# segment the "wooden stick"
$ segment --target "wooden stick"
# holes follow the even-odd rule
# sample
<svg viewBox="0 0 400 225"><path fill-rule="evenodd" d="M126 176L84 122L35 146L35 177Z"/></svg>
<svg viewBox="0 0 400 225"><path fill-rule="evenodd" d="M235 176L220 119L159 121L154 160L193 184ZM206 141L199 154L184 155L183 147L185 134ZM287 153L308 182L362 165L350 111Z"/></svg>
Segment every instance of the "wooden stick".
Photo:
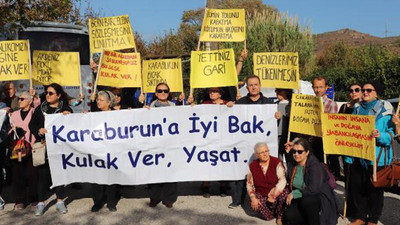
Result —
<svg viewBox="0 0 400 225"><path fill-rule="evenodd" d="M373 181L376 182L377 180L377 166L375 150L373 156L374 154L373 167ZM373 145L376 146L376 138L373 138Z"/></svg>
<svg viewBox="0 0 400 225"><path fill-rule="evenodd" d="M345 187L344 206L343 219L346 219L347 211L347 205L348 193L349 185L350 169L350 164L346 164L347 168L347 173L345 174L346 178Z"/></svg>
<svg viewBox="0 0 400 225"><path fill-rule="evenodd" d="M29 40L27 40L28 42L28 51L29 57L28 56L29 63L28 61L30 68L30 72L29 70L30 74L30 91L33 87L33 79L32 68L31 55L30 48L30 44Z"/></svg>
<svg viewBox="0 0 400 225"><path fill-rule="evenodd" d="M99 63L97 73L95 82L93 91L92 95L95 95L97 92L97 87L100 74L100 72L102 61L103 56L104 52L104 49L103 52L101 54Z"/></svg>
<svg viewBox="0 0 400 225"><path fill-rule="evenodd" d="M244 48L247 52L247 42L245 38L244 43Z"/></svg>
<svg viewBox="0 0 400 225"><path fill-rule="evenodd" d="M323 159L324 157L324 163L327 164L327 156L324 152Z"/></svg>

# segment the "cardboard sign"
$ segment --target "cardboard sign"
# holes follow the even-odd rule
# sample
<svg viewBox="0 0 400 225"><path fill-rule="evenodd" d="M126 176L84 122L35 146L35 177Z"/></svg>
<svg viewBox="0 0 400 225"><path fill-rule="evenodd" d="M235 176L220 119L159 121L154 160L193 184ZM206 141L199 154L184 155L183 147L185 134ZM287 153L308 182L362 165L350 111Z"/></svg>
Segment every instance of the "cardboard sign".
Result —
<svg viewBox="0 0 400 225"><path fill-rule="evenodd" d="M33 51L33 83L36 85L48 85L52 83L57 83L63 86L80 86L80 65L79 52L66 52L44 51Z"/></svg>
<svg viewBox="0 0 400 225"><path fill-rule="evenodd" d="M143 93L154 93L156 88L157 84L162 83L167 83L169 87L171 92L183 92L182 69L182 63L180 58L176 59L172 59L150 60L143 60Z"/></svg>
<svg viewBox="0 0 400 225"><path fill-rule="evenodd" d="M109 50L104 50L102 55L98 73L98 85L123 88L124 87L141 87L142 83L141 76L141 60L140 53L122 53Z"/></svg>
<svg viewBox="0 0 400 225"><path fill-rule="evenodd" d="M29 41L27 40L19 40L15 41L0 41L0 81L22 80L26 79L30 79L31 68L30 62Z"/></svg>
<svg viewBox="0 0 400 225"><path fill-rule="evenodd" d="M190 80L191 88L208 88L213 87L236 86L238 81L235 64L234 54L233 49L221 49L223 50L205 51L191 51L191 65Z"/></svg>
<svg viewBox="0 0 400 225"><path fill-rule="evenodd" d="M207 42L240 42L245 41L246 37L245 11L244 9L206 9L204 19L201 30L200 41Z"/></svg>
<svg viewBox="0 0 400 225"><path fill-rule="evenodd" d="M276 88L295 89L299 89L300 80L299 77L299 64L298 53L282 52L269 52L265 53L254 53L253 58L253 63L254 65L253 70L255 75L259 76L261 83L262 87Z"/></svg>
<svg viewBox="0 0 400 225"><path fill-rule="evenodd" d="M134 48L136 49L133 32L128 15L123 15L121 16L109 17L97 18L93 18L89 19L89 32L90 50L92 54L102 52L103 49L114 50Z"/></svg>
<svg viewBox="0 0 400 225"><path fill-rule="evenodd" d="M290 119L289 126L289 131L304 134L321 137L322 136L321 131L322 131L321 122L321 112L323 112L323 107L322 98L310 95L293 94L291 105Z"/></svg>
<svg viewBox="0 0 400 225"><path fill-rule="evenodd" d="M324 113L322 116L323 142L324 150L325 154L333 154L350 156L375 161L375 139L371 137L371 133L375 128L375 116L366 116L347 114L328 114Z"/></svg>

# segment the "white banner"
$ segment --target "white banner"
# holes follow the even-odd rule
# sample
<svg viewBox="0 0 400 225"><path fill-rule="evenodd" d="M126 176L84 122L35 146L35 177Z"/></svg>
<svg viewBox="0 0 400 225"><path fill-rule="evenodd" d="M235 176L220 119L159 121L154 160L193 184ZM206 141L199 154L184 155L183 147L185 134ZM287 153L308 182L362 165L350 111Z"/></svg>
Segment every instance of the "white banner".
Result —
<svg viewBox="0 0 400 225"><path fill-rule="evenodd" d="M55 186L77 182L85 182L103 184L113 184L132 185L165 182L190 181L235 180L244 179L253 153L253 147L257 142L266 141L271 149L271 155L277 156L277 125L274 115L278 108L274 105L236 105L231 108L225 106L215 105L184 106L142 109L64 115L58 114L46 115L45 120L47 149L53 184Z"/></svg>

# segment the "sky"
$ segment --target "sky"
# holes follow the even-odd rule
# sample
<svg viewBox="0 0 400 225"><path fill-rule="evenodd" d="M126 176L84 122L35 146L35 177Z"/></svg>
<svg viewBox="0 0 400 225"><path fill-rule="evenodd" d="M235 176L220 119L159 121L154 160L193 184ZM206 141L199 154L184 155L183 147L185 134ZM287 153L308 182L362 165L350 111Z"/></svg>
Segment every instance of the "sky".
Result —
<svg viewBox="0 0 400 225"><path fill-rule="evenodd" d="M313 33L316 34L348 28L379 37L392 36L400 36L400 0L262 0L266 4L274 6L281 12L287 12L292 16L297 15L301 25L310 27ZM156 37L161 36L171 29L175 30L178 29L181 19L184 10L195 9L205 6L205 0L90 0L92 6L96 9L100 9L103 16L114 16L128 14L134 31L138 31L143 37L145 41L150 41Z"/></svg>

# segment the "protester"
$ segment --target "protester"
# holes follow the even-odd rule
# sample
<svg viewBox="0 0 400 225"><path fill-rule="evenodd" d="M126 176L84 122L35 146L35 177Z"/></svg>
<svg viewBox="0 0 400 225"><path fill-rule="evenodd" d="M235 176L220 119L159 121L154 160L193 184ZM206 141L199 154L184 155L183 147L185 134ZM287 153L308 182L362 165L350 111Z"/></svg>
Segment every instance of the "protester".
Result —
<svg viewBox="0 0 400 225"><path fill-rule="evenodd" d="M16 95L16 88L13 82L6 82L3 86L3 91L5 95L5 98L1 101L3 102L7 105L8 109L7 111L11 112L15 111L19 109L19 105L18 98Z"/></svg>
<svg viewBox="0 0 400 225"><path fill-rule="evenodd" d="M275 117L278 121L278 154L280 160L283 160L283 155L286 158L291 156L286 153L284 144L287 142L289 125L290 113L290 103L293 91L290 89L281 89L277 88L275 91L278 102L277 101L278 107L278 112L276 112Z"/></svg>
<svg viewBox="0 0 400 225"><path fill-rule="evenodd" d="M268 221L276 218L276 224L281 225L282 223L282 217L286 209L285 203L288 193L286 186L285 169L281 161L277 158L270 155L270 150L265 142L260 142L255 145L254 150L257 160L255 160L249 165L250 171L247 176L247 191L250 197L251 205L254 211L260 212L263 218Z"/></svg>
<svg viewBox="0 0 400 225"><path fill-rule="evenodd" d="M32 156L33 155L29 154L20 160L18 158L12 160L13 189L14 194L15 198L15 203L14 210L21 210L25 208L26 204L30 203L34 208L37 204L37 168L33 166L32 160ZM25 139L31 147L35 143L36 139L31 133L28 127L33 115L34 109L32 106L33 102L31 95L27 92L22 92L18 98L19 104L19 110L13 112L10 117L10 123L12 127L10 131L10 136L14 136L14 133L21 133L17 135L20 137L24 136ZM24 132L17 132L21 130Z"/></svg>
<svg viewBox="0 0 400 225"><path fill-rule="evenodd" d="M114 87L109 91L115 96L113 97L115 97L113 109L116 110L124 109L128 109L129 107L127 105L123 105L121 99L122 101L122 89Z"/></svg>
<svg viewBox="0 0 400 225"><path fill-rule="evenodd" d="M109 210L109 211L113 212L117 211L116 205L119 199L118 192L118 185L114 184L115 185L108 185L92 184L92 192L93 190L92 196L94 204L91 209L92 212L98 212L103 206L105 201ZM115 100L116 100L115 96L112 92L103 90L98 93L97 96L96 101L99 111L111 111L115 105Z"/></svg>
<svg viewBox="0 0 400 225"><path fill-rule="evenodd" d="M174 203L177 199L177 182L172 182L170 183L165 183L149 184L150 203L149 206L151 207L155 207L161 202L168 208L172 208ZM151 102L150 106L143 106L146 108L150 109L150 107L162 107L175 106L175 104L170 100L171 98L169 86L165 83L160 83L156 85L155 94L155 100Z"/></svg>
<svg viewBox="0 0 400 225"><path fill-rule="evenodd" d="M339 110L339 113L350 114L352 114L354 109L355 104L359 103L362 99L362 95L361 90L362 88L360 84L354 83L348 86L348 93L350 100L350 101L342 105ZM351 193L348 188L348 182L351 178L351 173L350 175L349 170L350 164L344 163L344 173L346 178L345 183L346 181L346 197L347 207L346 214L348 217L352 217L354 213L354 204L352 200ZM340 158L344 158L340 156L339 161L344 161L340 159Z"/></svg>
<svg viewBox="0 0 400 225"><path fill-rule="evenodd" d="M348 89L349 97L350 97L350 101L342 105L339 110L339 113L352 114L355 104L360 102L362 100L361 85L357 84L351 84Z"/></svg>
<svg viewBox="0 0 400 225"><path fill-rule="evenodd" d="M35 137L37 142L45 141L45 135L47 131L44 127L44 113L48 114L61 113L65 115L71 113L72 113L72 109L64 102L68 102L67 95L59 84L53 83L48 85L45 93L46 95L46 100L42 102L40 106L35 109L33 116L29 124L29 128L31 132ZM38 171L38 198L39 202L35 211L35 215L39 216L43 215L45 207L46 192L51 182L51 176L47 158L45 164L37 167ZM55 206L57 210L63 214L67 213L67 209L63 201L64 197L64 186L58 186L53 188L56 192L57 202Z"/></svg>
<svg viewBox="0 0 400 225"><path fill-rule="evenodd" d="M355 208L355 220L350 224L353 225L365 224L368 220L369 225L377 224L383 210L384 194L384 188L375 188L372 184L370 179L373 173L372 162L370 161L359 158L345 157L346 162L351 164L350 171L352 178L349 183L349 186ZM393 134L394 125L391 120L392 118L392 112L387 110L383 101L378 98L383 92L383 87L381 83L373 82L366 82L361 90L363 94L362 101L358 104L356 104L353 114L362 115L373 115L375 118L375 129L371 132L371 136L376 139L376 155L378 170L386 164L390 164L392 160L393 149L391 144L393 140L394 132ZM386 154L378 160L379 152L384 148L386 148Z"/></svg>
<svg viewBox="0 0 400 225"><path fill-rule="evenodd" d="M259 76L252 75L247 77L246 82L246 86L249 93L245 96L236 101L235 104L274 104L273 100L263 96L261 89L261 82ZM246 192L245 187L245 179L234 182L232 192L232 203L227 207L232 208L236 208L243 203L245 196ZM227 105L228 107L233 105L233 102L229 102Z"/></svg>
<svg viewBox="0 0 400 225"><path fill-rule="evenodd" d="M228 103L228 101L223 99L222 98L223 91L222 88L216 87L214 88L209 88L208 93L209 91L209 96L210 100L205 100L201 103L204 104L211 104L224 105ZM206 181L203 181L201 187L202 193L204 198L210 198L211 194L210 193L210 182ZM220 193L221 197L226 197L227 191L227 190L229 183L225 181L220 181ZM188 100L188 104L194 104L193 101L194 103L193 97L189 97Z"/></svg>
<svg viewBox="0 0 400 225"><path fill-rule="evenodd" d="M336 200L332 189L329 184L329 177L326 171L321 165L319 161L313 154L309 143L304 138L299 138L294 141L293 146L287 144L287 151L291 151L293 158L287 165L287 180L291 182L289 184L290 193L287 197L286 204L287 202L288 207L285 214L284 219L288 224L303 224L312 225L316 224L327 225L336 225L338 216Z"/></svg>

